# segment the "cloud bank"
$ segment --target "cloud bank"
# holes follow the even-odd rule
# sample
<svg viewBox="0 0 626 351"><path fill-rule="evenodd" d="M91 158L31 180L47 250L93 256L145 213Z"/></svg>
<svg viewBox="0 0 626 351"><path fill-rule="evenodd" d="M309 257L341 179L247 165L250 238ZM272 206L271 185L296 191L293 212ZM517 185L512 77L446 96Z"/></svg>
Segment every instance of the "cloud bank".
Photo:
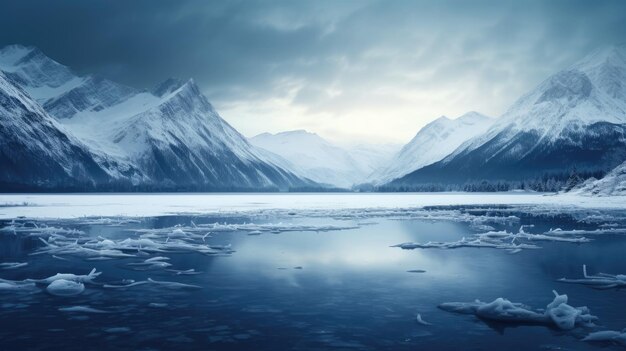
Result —
<svg viewBox="0 0 626 351"><path fill-rule="evenodd" d="M25 0L0 3L0 45L19 43L38 46L48 55L82 73L95 73L140 88L148 88L169 77L194 78L225 118L246 135L303 128L343 142L384 141L405 142L422 126L440 115L455 117L471 109L496 117L520 95L554 72L567 66L597 47L626 41L626 2L618 1L219 1L37 1Z"/></svg>

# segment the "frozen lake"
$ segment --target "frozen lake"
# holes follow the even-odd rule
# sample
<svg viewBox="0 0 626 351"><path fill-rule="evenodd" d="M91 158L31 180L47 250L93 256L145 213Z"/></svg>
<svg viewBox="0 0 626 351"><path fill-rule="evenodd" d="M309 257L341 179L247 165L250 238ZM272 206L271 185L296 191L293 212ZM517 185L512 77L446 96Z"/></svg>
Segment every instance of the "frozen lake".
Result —
<svg viewBox="0 0 626 351"><path fill-rule="evenodd" d="M589 333L626 328L625 278L613 275L626 273L626 204L622 198L580 198L526 194L244 194L229 195L171 194L167 195L0 195L0 336L3 350L100 348L137 350L202 349L309 350L332 349L456 350L460 349L581 350L619 349L619 339L601 342L582 341ZM539 320L511 320L510 316L518 311L457 314L444 308L448 302L492 301L502 296ZM542 310L554 299L553 289L570 299L555 312ZM571 328L555 322L571 318ZM583 277L582 264L586 263L588 278ZM587 324L586 316L598 317ZM96 274L86 276L95 267Z"/></svg>
<svg viewBox="0 0 626 351"><path fill-rule="evenodd" d="M20 216L43 218L71 218L87 216L128 216L139 217L178 214L201 214L231 212L246 212L276 209L311 210L320 209L409 208L440 205L512 204L531 204L601 208L626 208L626 197L591 197L518 192L508 193L333 193L329 194L311 193L301 194L283 193L185 194L177 193L155 194L0 194L0 218L13 218ZM7 205L29 205L27 206L5 206Z"/></svg>

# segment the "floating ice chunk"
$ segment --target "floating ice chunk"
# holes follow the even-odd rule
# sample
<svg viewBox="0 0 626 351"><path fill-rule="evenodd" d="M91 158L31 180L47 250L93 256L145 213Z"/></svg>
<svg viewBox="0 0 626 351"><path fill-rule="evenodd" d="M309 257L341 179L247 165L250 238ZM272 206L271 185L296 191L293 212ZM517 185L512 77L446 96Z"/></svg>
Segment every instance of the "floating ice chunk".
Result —
<svg viewBox="0 0 626 351"><path fill-rule="evenodd" d="M157 256L158 257L149 258L141 262L129 263L126 265L132 266L136 266L143 270L147 270L165 268L172 266L172 264L163 261L169 260L169 257Z"/></svg>
<svg viewBox="0 0 626 351"><path fill-rule="evenodd" d="M134 282L134 281L127 284L122 285L112 284L104 284L103 287L105 288L109 288L120 289L132 287L142 285L150 283L147 281L140 281Z"/></svg>
<svg viewBox="0 0 626 351"><path fill-rule="evenodd" d="M163 281L157 281L150 278L148 278L148 282L155 284L168 288L179 289L200 289L201 287L197 285L187 284L175 282Z"/></svg>
<svg viewBox="0 0 626 351"><path fill-rule="evenodd" d="M467 238L463 237L461 240L449 242L436 242L418 243L410 242L391 246L409 250L414 249L427 249L432 248L445 249L468 248L490 248L507 250L511 253L517 253L524 249L537 249L540 247L528 242L537 241L549 241L579 243L589 242L590 240L584 237L566 237L554 235L536 234L527 233L523 230L525 226L521 226L518 233L512 233L505 231L491 231L475 234Z"/></svg>
<svg viewBox="0 0 626 351"><path fill-rule="evenodd" d="M194 270L196 269L180 270L168 269L167 271L175 273L177 275L195 275L200 274L203 272L197 271Z"/></svg>
<svg viewBox="0 0 626 351"><path fill-rule="evenodd" d="M588 275L587 272L586 265L583 265L583 279L572 279L564 278L558 279L559 282L586 285L598 289L604 289L621 288L626 287L626 275L620 274L615 275L603 273L599 273L596 275Z"/></svg>
<svg viewBox="0 0 626 351"><path fill-rule="evenodd" d="M144 281L133 282L128 284L122 285L104 284L103 287L108 288L126 288L143 285L149 284L161 286L166 288L175 289L201 289L201 287L197 285L187 284L177 282L163 281L159 281L149 278Z"/></svg>
<svg viewBox="0 0 626 351"><path fill-rule="evenodd" d="M567 295L560 295L555 291L553 291L555 295L554 299L543 312L539 310L535 311L525 305L517 303L513 303L506 299L502 298L498 298L490 303L486 303L479 301L468 303L456 302L444 303L438 306L445 311L464 314L473 314L483 319L510 323L527 324L541 324L556 327L563 330L569 330L579 326L592 326L597 317L591 315L588 307L573 307L567 304L568 300Z"/></svg>
<svg viewBox="0 0 626 351"><path fill-rule="evenodd" d="M434 242L430 241L426 243L417 243L411 242L394 245L391 247L398 247L406 250L435 248L440 249L472 248L488 248L514 250L520 249L538 249L538 246L531 244L517 244L510 242L505 242L501 240L485 240L480 238L470 239L462 238L461 240L450 242Z"/></svg>
<svg viewBox="0 0 626 351"><path fill-rule="evenodd" d="M87 306L78 305L76 306L63 307L59 308L59 311L64 312L88 313L109 313L109 312L102 310L97 309Z"/></svg>
<svg viewBox="0 0 626 351"><path fill-rule="evenodd" d="M621 332L608 330L604 331L593 332L587 335L582 341L591 342L608 342L616 344L623 346L626 346L626 329Z"/></svg>
<svg viewBox="0 0 626 351"><path fill-rule="evenodd" d="M563 230L560 228L552 229L544 234L550 235L594 235L617 234L626 234L626 228L618 228L610 227L608 228L600 228L593 230L578 229L570 230Z"/></svg>
<svg viewBox="0 0 626 351"><path fill-rule="evenodd" d="M472 223L469 227L471 230L479 232L480 231L494 231L495 229L495 228L489 225L476 223Z"/></svg>
<svg viewBox="0 0 626 351"><path fill-rule="evenodd" d="M59 280L63 280L75 282L80 283L93 283L93 280L99 276L103 272L97 272L94 267L89 274L85 275L79 275L68 273L57 273L56 275L43 279L36 280L30 279L28 280L34 282L50 284L55 281Z"/></svg>
<svg viewBox="0 0 626 351"><path fill-rule="evenodd" d="M31 282L19 281L14 281L10 280L0 279L0 291L17 291L32 290L36 289L36 285L35 284Z"/></svg>
<svg viewBox="0 0 626 351"><path fill-rule="evenodd" d="M50 294L58 296L73 296L81 294L85 288L83 283L64 279L58 279L51 282L46 289Z"/></svg>
<svg viewBox="0 0 626 351"><path fill-rule="evenodd" d="M263 233L259 230L253 230L249 232L248 231L248 235L260 235Z"/></svg>
<svg viewBox="0 0 626 351"><path fill-rule="evenodd" d="M421 316L422 315L418 313L416 317L416 322L423 325L427 326L431 326L432 324L423 320Z"/></svg>
<svg viewBox="0 0 626 351"><path fill-rule="evenodd" d="M26 262L6 262L4 263L0 263L0 268L7 270L12 269L16 269L28 265L28 263Z"/></svg>

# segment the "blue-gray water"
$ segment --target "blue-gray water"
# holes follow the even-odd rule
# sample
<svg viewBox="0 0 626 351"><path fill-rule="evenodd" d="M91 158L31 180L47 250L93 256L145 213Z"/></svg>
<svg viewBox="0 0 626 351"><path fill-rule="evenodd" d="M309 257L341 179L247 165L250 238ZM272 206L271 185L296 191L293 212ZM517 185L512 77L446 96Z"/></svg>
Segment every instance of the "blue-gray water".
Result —
<svg viewBox="0 0 626 351"><path fill-rule="evenodd" d="M592 272L626 273L626 236L612 235L592 236L593 242L582 244L540 242L541 248L512 254L504 250L467 248L448 250L431 249L405 250L389 246L403 242L452 241L475 233L466 222L442 219L432 220L397 218L337 218L286 216L278 218L268 216L252 218L230 216L221 218L173 216L149 218L119 226L55 222L50 225L81 229L87 236L120 239L135 236L134 229L198 225L205 223L267 223L356 225L355 229L317 232L301 231L249 235L244 231L215 233L209 240L211 245L232 244L233 254L209 255L194 253L165 253L174 269L194 269L202 274L188 276L178 275L164 269L138 271L127 265L149 257L89 261L69 255L63 259L47 254L33 255L43 244L38 237L9 233L0 234L0 262L28 262L28 266L12 270L0 270L0 278L14 280L46 277L59 273L87 274L93 267L104 273L95 280L100 283L119 282L124 279L144 280L148 278L198 285L200 289L168 289L160 286L146 285L125 289L107 289L99 285L87 285L83 293L72 298L49 295L43 285L39 291L28 293L0 292L0 350L74 350L97 349L159 350L183 349L224 350L318 350L322 349L465 350L575 350L616 349L613 345L584 343L580 339L590 331L606 329L620 330L626 327L626 290L601 290L555 282L560 277L581 277L581 265L586 263ZM486 323L472 316L448 313L437 308L438 303L452 301L490 301L500 296L541 309L552 300L552 289L568 295L572 306L587 306L599 319L599 328L579 328L567 332L540 326L520 326ZM496 228L517 232L520 224L535 224L529 231L540 233L553 227L596 229L602 222L589 224L565 215L542 216L515 213L522 221L515 224L490 223ZM77 305L88 306L108 313L62 312L59 308ZM417 312L433 326L421 325L415 321ZM426 270L422 273L409 273L408 270Z"/></svg>

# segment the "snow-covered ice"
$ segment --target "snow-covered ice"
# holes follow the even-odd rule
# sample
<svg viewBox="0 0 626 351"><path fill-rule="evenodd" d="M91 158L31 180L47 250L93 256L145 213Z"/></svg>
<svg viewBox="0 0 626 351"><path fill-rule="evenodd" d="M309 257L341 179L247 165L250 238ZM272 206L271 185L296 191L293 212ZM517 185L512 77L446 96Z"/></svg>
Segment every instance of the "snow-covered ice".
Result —
<svg viewBox="0 0 626 351"><path fill-rule="evenodd" d="M73 306L63 307L59 308L59 311L65 312L76 313L109 313L106 311L94 308L88 306L76 305L77 306Z"/></svg>
<svg viewBox="0 0 626 351"><path fill-rule="evenodd" d="M30 218L52 218L111 217L142 217L177 214L212 214L240 212L246 213L273 210L295 211L318 210L377 209L417 209L429 206L462 205L524 205L543 206L537 210L572 208L626 208L626 197L606 197L602 198L564 194L553 196L536 193L401 193L397 194L375 193L362 194L356 193L322 194L133 194L0 194L0 204L16 204L26 202L29 206L0 206L0 218L10 219L22 216Z"/></svg>
<svg viewBox="0 0 626 351"><path fill-rule="evenodd" d="M582 341L591 342L607 342L616 344L622 346L626 346L626 330L621 331L604 330L606 331L601 331L593 332L587 335Z"/></svg>
<svg viewBox="0 0 626 351"><path fill-rule="evenodd" d="M482 302L478 300L469 303L461 302L449 302L440 304L439 308L446 311L463 314L473 314L482 319L517 324L540 324L548 326L553 326L563 330L571 330L578 326L592 327L598 318L592 315L587 307L573 307L568 304L568 299L567 295L560 295L554 290L555 299L543 310L535 310L520 303L515 303L503 298L498 298L489 303Z"/></svg>
<svg viewBox="0 0 626 351"><path fill-rule="evenodd" d="M606 289L621 288L626 287L626 274L615 274L617 275L602 273L598 273L595 275L591 275L587 274L587 269L586 265L583 265L583 278L578 279L562 278L558 280L560 282L573 284L577 284L589 286L596 289Z"/></svg>
<svg viewBox="0 0 626 351"><path fill-rule="evenodd" d="M81 294L85 289L85 287L83 283L75 281L63 279L58 279L53 281L48 285L46 289L50 294L58 296L73 296Z"/></svg>

